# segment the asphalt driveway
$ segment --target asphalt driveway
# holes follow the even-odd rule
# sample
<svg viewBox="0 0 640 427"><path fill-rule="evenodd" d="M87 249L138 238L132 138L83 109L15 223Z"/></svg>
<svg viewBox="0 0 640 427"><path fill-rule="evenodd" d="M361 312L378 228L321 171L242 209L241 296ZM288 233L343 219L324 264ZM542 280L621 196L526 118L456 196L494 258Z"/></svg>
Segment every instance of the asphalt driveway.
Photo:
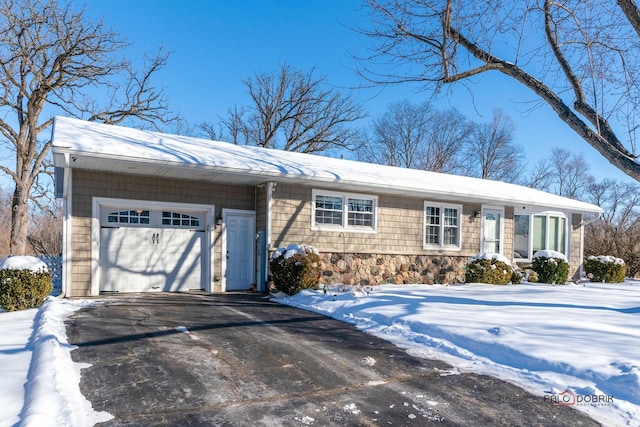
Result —
<svg viewBox="0 0 640 427"><path fill-rule="evenodd" d="M590 426L598 424L572 408L556 406L515 386L490 377L458 373L445 363L413 357L385 341L358 331L350 325L308 312L270 302L259 294L147 294L106 297L106 303L78 311L66 322L68 341L79 347L71 352L74 361L92 364L82 371L81 390L96 410L110 412L116 418L101 425L118 426L388 426L436 425L451 426Z"/></svg>

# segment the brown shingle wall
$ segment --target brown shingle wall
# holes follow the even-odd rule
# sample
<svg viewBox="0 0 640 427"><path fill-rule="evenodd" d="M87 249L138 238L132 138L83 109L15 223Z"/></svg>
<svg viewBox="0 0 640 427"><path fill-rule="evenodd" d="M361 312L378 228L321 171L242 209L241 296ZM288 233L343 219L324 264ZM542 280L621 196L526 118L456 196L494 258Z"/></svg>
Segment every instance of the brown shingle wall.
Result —
<svg viewBox="0 0 640 427"><path fill-rule="evenodd" d="M574 214L571 216L570 237L570 257L569 264L570 262L569 279L573 278L577 279L579 274L579 268L581 264L581 239L582 229L581 222L583 217L579 214Z"/></svg>
<svg viewBox="0 0 640 427"><path fill-rule="evenodd" d="M462 237L462 251L424 250L423 245L423 232L424 198L409 198L397 196L378 195L378 225L376 233L368 233L344 231L311 231L311 211L312 187L297 185L279 184L274 191L272 233L272 244L274 248L281 247L294 243L311 243L322 252L349 253L402 254L441 254L455 256L471 256L479 251L480 220L473 217L474 210L478 210L480 205L464 205L461 219Z"/></svg>
<svg viewBox="0 0 640 427"><path fill-rule="evenodd" d="M98 197L172 202L215 205L217 216L222 208L254 210L255 190L253 186L237 186L222 184L141 176L79 170L73 170L72 243L71 263L72 279L69 297L89 296L91 287L91 231L92 197ZM219 277L221 244L219 229L213 231L214 253L214 275Z"/></svg>

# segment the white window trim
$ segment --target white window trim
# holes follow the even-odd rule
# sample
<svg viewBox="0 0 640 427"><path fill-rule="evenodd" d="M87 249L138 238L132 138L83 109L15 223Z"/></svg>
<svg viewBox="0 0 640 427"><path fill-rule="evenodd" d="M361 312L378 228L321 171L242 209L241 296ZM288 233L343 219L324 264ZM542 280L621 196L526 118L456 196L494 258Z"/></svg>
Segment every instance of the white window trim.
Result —
<svg viewBox="0 0 640 427"><path fill-rule="evenodd" d="M514 212L514 215L529 215L529 229L528 250L529 258L514 258L514 261L519 263L532 262L533 258L533 216L542 216L546 217L547 228L545 238L545 247L549 248L549 231L548 227L549 223L549 217L565 218L565 255L568 261L570 261L571 255L571 214L566 212L545 210L533 210L526 209L526 210Z"/></svg>
<svg viewBox="0 0 640 427"><path fill-rule="evenodd" d="M311 212L311 231L345 231L357 233L377 233L378 207L378 196L365 194L327 191L316 189L312 189ZM341 197L343 201L342 205L343 211L343 225L338 225L323 224L319 225L315 224L316 205L316 197L319 196ZM354 198L372 200L373 204L373 226L369 227L348 225L348 198Z"/></svg>
<svg viewBox="0 0 640 427"><path fill-rule="evenodd" d="M422 216L422 228L423 236L422 240L423 244L423 249L428 250L460 251L462 250L462 213L463 205L428 201L424 201ZM428 244L426 242L426 211L427 207L436 207L440 208L440 245ZM447 208L453 208L458 210L458 240L457 245L444 245L444 210Z"/></svg>

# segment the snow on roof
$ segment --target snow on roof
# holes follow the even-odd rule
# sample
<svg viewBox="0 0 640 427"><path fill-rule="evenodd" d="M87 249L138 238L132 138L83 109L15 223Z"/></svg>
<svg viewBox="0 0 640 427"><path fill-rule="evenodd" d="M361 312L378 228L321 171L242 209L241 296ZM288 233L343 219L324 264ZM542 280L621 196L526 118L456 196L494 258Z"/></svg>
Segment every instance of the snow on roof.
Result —
<svg viewBox="0 0 640 427"><path fill-rule="evenodd" d="M590 214L603 212L598 206L570 199L522 186L496 181L417 170L387 166L301 153L247 146L240 146L224 142L174 135L85 121L66 117L56 117L52 135L53 152L93 158L104 162L108 160L160 165L170 168L186 168L232 175L259 177L262 181L293 182L308 181L325 187L332 186L338 190L367 191L385 194L400 194L451 200L475 202L492 202L512 206L543 207L551 209L559 209Z"/></svg>

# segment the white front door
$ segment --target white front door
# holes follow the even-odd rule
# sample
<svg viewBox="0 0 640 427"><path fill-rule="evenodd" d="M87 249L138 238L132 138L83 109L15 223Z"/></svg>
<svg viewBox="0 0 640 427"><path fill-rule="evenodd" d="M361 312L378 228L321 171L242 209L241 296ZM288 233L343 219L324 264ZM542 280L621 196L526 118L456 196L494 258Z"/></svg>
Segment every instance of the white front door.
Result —
<svg viewBox="0 0 640 427"><path fill-rule="evenodd" d="M228 291L239 290L248 290L254 282L255 248L255 212L251 211L223 210L224 234L223 246L225 267L224 265L224 277L225 279L224 290Z"/></svg>
<svg viewBox="0 0 640 427"><path fill-rule="evenodd" d="M483 252L502 253L501 241L502 229L502 211L495 209L485 209L483 216Z"/></svg>

